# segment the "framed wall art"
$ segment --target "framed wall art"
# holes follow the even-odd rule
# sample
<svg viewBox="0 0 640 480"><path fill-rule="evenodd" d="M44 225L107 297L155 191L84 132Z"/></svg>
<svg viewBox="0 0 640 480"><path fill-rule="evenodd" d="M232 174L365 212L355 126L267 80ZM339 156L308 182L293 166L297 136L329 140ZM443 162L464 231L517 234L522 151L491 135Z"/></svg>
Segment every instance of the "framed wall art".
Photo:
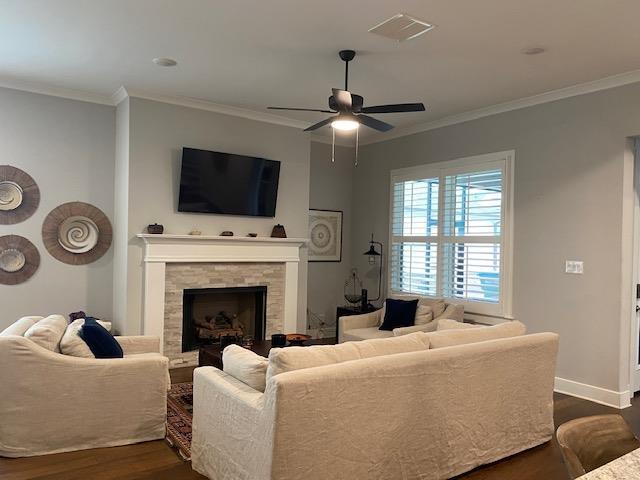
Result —
<svg viewBox="0 0 640 480"><path fill-rule="evenodd" d="M343 211L309 209L309 235L310 241L308 247L309 262L340 262L342 259L342 237L343 215Z"/></svg>

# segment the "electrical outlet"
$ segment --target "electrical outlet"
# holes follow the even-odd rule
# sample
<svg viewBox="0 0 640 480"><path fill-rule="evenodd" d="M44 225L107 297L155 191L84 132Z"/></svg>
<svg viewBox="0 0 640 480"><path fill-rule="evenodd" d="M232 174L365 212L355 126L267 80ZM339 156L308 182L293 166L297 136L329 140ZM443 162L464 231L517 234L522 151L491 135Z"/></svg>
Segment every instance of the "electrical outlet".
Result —
<svg viewBox="0 0 640 480"><path fill-rule="evenodd" d="M583 274L584 270L584 268L583 261L567 260L565 263L565 273L572 274Z"/></svg>

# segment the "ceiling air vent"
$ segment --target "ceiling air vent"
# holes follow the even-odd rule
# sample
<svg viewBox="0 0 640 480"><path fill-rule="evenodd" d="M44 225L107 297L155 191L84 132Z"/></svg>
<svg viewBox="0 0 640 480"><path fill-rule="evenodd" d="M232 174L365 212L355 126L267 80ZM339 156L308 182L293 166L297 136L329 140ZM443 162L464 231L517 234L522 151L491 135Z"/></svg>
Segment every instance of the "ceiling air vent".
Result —
<svg viewBox="0 0 640 480"><path fill-rule="evenodd" d="M395 15L370 29L369 32L380 35L386 38L401 42L415 38L422 34L427 32L434 28L434 25L406 14L400 14Z"/></svg>

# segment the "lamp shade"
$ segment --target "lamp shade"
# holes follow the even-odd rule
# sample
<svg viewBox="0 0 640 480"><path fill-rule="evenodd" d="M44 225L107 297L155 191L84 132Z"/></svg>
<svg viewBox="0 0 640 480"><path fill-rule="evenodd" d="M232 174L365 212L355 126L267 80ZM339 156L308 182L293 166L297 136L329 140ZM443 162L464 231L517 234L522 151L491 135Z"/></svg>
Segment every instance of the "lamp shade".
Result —
<svg viewBox="0 0 640 480"><path fill-rule="evenodd" d="M375 247L372 243L368 251L364 253L364 255L369 256L379 256L382 255L375 250Z"/></svg>

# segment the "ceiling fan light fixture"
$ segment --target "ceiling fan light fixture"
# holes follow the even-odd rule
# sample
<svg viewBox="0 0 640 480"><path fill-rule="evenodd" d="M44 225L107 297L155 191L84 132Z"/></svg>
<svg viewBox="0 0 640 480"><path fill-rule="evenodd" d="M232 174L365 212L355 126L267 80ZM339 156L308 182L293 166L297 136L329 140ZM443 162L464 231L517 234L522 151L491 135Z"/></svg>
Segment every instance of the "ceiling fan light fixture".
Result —
<svg viewBox="0 0 640 480"><path fill-rule="evenodd" d="M336 130L345 131L353 131L359 128L360 124L357 120L350 118L338 117L337 119L331 122L331 127Z"/></svg>

